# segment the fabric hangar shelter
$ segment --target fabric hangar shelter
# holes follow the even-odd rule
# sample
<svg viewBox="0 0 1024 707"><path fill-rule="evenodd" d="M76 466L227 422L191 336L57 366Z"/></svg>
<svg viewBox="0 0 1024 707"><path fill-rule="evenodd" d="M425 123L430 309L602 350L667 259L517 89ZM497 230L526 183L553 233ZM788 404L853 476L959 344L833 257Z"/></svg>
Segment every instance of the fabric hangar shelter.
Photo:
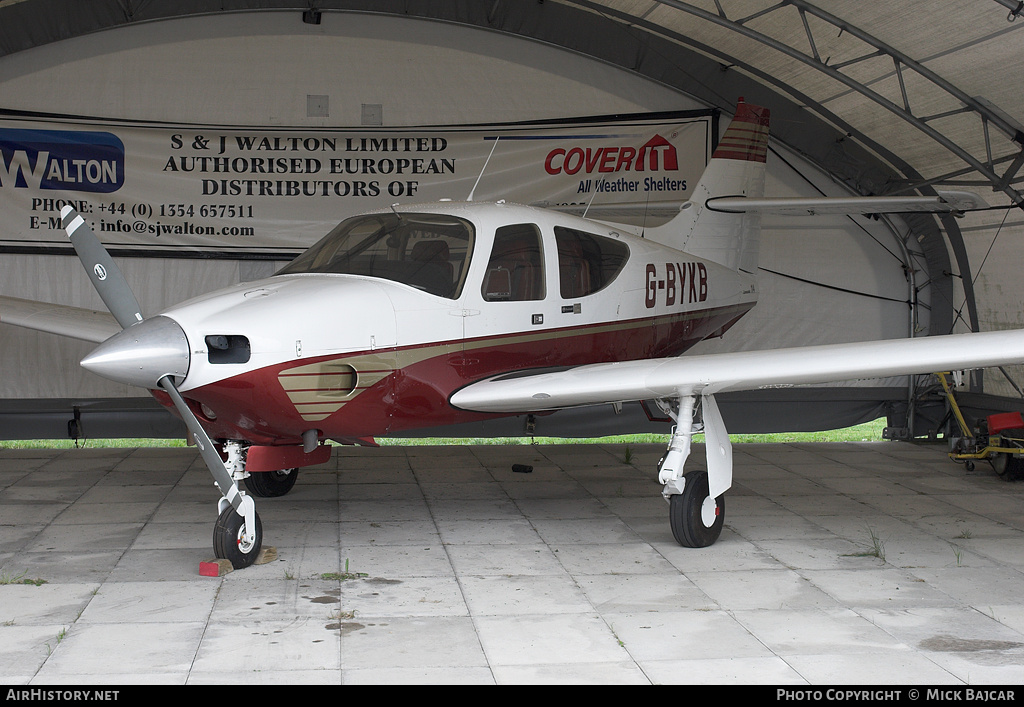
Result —
<svg viewBox="0 0 1024 707"><path fill-rule="evenodd" d="M201 182L211 207L246 207L223 197L248 195L272 182L266 214L294 188L272 175L329 171L325 140L344 130L351 159L335 165L347 179L299 180L295 199L408 200L420 173L446 174L451 166L427 144L407 164L365 151L355 134L396 141L424 126L454 131L642 116L706 114L714 136L719 115L730 117L740 96L773 111L767 193L780 196L931 195L943 190L972 190L990 206L959 215L767 216L761 248L760 304L723 338L703 342L693 351L705 353L1023 327L1024 290L1017 269L1023 261L1024 100L1012 74L1024 46L1022 6L1014 0L843 3L832 0L574 0L298 1L0 0L0 134L40 123L106 135L129 129L162 136L157 177L197 169L197 163L172 159L179 147L218 148L215 136L274 141L224 169L260 173L263 181L212 177ZM90 437L154 437L182 435L181 424L140 391L86 374L77 366L90 345L8 326L0 337L0 437L62 438L81 425ZM949 422L936 379L919 376L722 396L722 410L734 433L833 428L887 416L896 437L943 434ZM226 285L266 277L302 249L298 238L276 249L239 247L147 251L128 242L112 249L147 313ZM45 225L57 207L44 198L23 213L4 208L0 244L0 295L103 309L74 255ZM1005 367L972 372L957 395L964 410L978 414L1024 408L1024 370ZM537 434L594 436L623 429L666 431L637 405L612 417L592 411L554 415L537 424ZM70 156L58 169L60 179L100 185L115 169ZM107 191L109 233L160 223L161 213L132 214ZM0 165L0 197L18 187L14 157L6 153ZM311 214L302 227L323 234L339 221ZM160 204L165 225L187 207L171 199ZM494 426L495 435L525 431L521 419ZM203 235L154 232L151 241ZM358 177L367 173L391 173L388 181Z"/></svg>

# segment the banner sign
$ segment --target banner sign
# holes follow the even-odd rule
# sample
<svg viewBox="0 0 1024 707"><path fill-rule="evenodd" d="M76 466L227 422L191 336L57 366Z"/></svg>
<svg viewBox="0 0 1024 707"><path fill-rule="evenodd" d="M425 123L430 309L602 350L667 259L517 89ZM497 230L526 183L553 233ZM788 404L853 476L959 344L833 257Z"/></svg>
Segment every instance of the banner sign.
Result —
<svg viewBox="0 0 1024 707"><path fill-rule="evenodd" d="M462 128L386 129L299 129L194 127L0 119L0 251L66 248L70 245L59 226L59 210L68 203L79 211L106 246L124 255L159 256L291 257L317 240L343 219L375 209L441 200L498 200L539 205L679 204L686 200L709 159L712 128L709 112L618 120Z"/></svg>

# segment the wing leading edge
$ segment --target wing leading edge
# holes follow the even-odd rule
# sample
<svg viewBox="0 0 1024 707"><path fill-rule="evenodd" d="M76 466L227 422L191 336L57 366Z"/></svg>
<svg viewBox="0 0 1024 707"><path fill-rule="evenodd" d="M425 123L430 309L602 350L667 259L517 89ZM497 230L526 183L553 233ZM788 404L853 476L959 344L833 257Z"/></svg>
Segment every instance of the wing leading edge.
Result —
<svg viewBox="0 0 1024 707"><path fill-rule="evenodd" d="M7 324L96 343L100 343L122 329L109 313L62 305L51 304L0 295L0 323Z"/></svg>
<svg viewBox="0 0 1024 707"><path fill-rule="evenodd" d="M697 395L710 396L716 393L926 373L955 369L970 369L1024 362L1024 330L1003 331L825 345L758 351L750 351L595 364L552 373L502 375L472 384L451 395L450 403L460 409L493 413L523 413L599 404Z"/></svg>

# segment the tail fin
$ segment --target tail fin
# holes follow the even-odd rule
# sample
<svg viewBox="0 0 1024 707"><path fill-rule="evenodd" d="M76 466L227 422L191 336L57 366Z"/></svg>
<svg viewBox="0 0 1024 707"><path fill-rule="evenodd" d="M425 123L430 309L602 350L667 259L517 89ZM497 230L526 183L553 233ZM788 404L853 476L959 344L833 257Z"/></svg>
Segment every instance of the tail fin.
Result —
<svg viewBox="0 0 1024 707"><path fill-rule="evenodd" d="M760 219L758 213L737 213L715 210L706 203L714 197L731 196L762 197L764 192L765 169L768 139L769 109L744 103L741 97L733 118L687 203L683 205L680 214L665 225L647 231L646 237L730 268L750 273L756 270L759 251Z"/></svg>

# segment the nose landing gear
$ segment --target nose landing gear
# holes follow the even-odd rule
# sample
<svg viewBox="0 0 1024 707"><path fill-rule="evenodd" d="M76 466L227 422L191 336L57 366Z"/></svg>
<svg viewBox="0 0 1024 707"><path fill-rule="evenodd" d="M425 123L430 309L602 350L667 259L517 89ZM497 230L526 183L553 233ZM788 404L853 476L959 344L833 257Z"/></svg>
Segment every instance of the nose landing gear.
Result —
<svg viewBox="0 0 1024 707"><path fill-rule="evenodd" d="M262 525L258 514L253 510L254 528L255 532L247 534L246 521L229 503L220 513L213 532L213 546L216 557L229 560L235 569L247 567L253 564L258 557L262 548Z"/></svg>

